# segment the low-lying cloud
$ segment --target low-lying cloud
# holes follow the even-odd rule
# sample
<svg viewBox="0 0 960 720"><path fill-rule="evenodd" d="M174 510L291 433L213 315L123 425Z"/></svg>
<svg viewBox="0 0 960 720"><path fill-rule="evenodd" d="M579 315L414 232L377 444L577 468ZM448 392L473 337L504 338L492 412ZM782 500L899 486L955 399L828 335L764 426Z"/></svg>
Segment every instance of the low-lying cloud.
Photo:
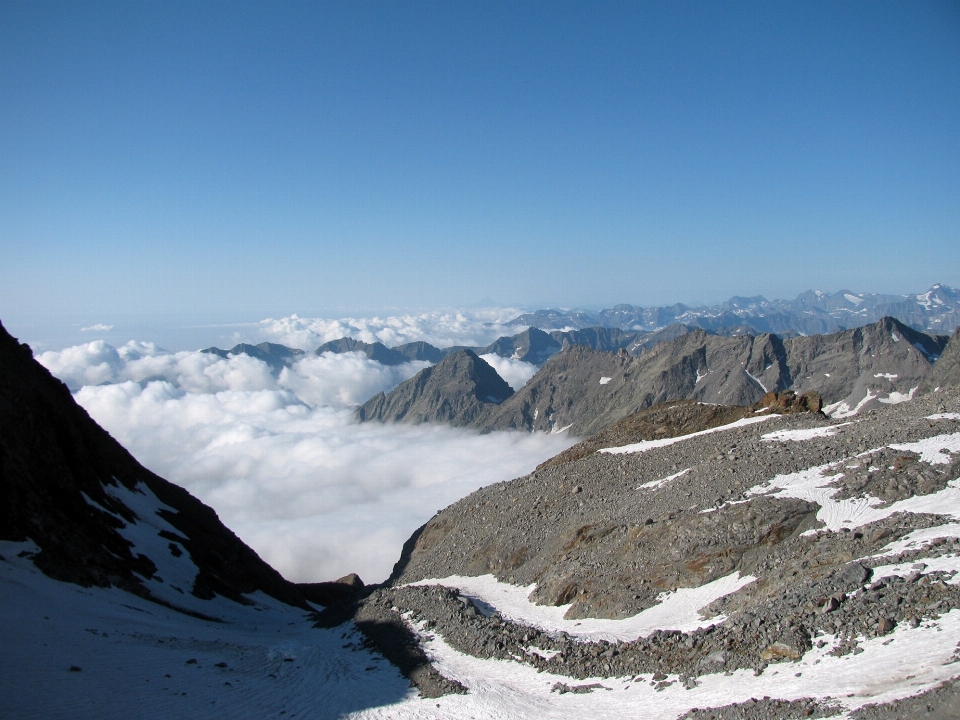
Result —
<svg viewBox="0 0 960 720"><path fill-rule="evenodd" d="M424 363L385 367L357 353L306 357L275 376L264 363L244 355L225 359L206 353L167 353L150 343L129 343L118 349L98 341L37 357L70 385L85 409L147 467L185 488L215 509L224 522L285 576L294 581L330 580L355 571L366 581L384 580L409 535L440 509L484 485L520 476L575 442L568 436L509 432L480 435L472 431L432 425L410 426L354 423L352 406L412 376Z"/></svg>
<svg viewBox="0 0 960 720"><path fill-rule="evenodd" d="M494 368L499 375L516 391L523 387L533 376L537 372L538 367L530 363L512 358L502 357L492 353L479 356Z"/></svg>
<svg viewBox="0 0 960 720"><path fill-rule="evenodd" d="M214 393L226 391L290 390L302 401L311 406L326 405L345 407L360 404L379 392L389 390L429 365L425 362L414 362L393 366L384 366L359 353L307 355L275 376L264 362L244 354L222 358L215 354L192 351L170 353L151 343L130 341L118 349L101 340L60 350L41 353L36 358L74 392L85 386L113 384L129 381L143 385L153 381L162 381L188 393Z"/></svg>
<svg viewBox="0 0 960 720"><path fill-rule="evenodd" d="M493 308L471 311L440 311L381 317L328 319L322 318L302 318L295 314L284 318L263 320L258 330L259 339L307 350L313 350L323 343L343 337L350 337L366 342L381 342L389 347L416 341L426 341L438 347L447 347L455 345L484 346L505 335L513 335L525 330L526 326L506 325L509 321L517 317L522 311L515 308Z"/></svg>

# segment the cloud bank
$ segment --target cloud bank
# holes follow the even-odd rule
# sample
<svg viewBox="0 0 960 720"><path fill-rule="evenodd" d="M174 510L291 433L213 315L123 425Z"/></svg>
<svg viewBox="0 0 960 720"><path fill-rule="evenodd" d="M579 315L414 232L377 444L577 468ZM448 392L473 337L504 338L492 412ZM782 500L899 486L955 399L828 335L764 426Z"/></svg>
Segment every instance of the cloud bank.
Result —
<svg viewBox="0 0 960 720"><path fill-rule="evenodd" d="M311 355L301 359L275 376L266 364L245 354L235 355L225 359L213 354L194 351L170 353L151 343L131 341L117 349L102 340L60 350L41 353L36 358L74 392L88 386L122 383L128 381L145 385L153 381L162 381L188 393L214 393L226 391L290 390L305 404L347 407L361 403L379 392L389 390L429 365L425 362L411 362L396 366L384 366L359 353Z"/></svg>
<svg viewBox="0 0 960 720"><path fill-rule="evenodd" d="M533 364L511 358L505 358L492 353L487 353L479 356L496 370L499 375L516 391L523 387L533 376L539 368Z"/></svg>
<svg viewBox="0 0 960 720"><path fill-rule="evenodd" d="M295 314L284 318L262 320L257 333L259 339L307 350L313 350L323 343L343 337L351 337L366 342L381 342L389 347L422 340L439 347L448 347L454 345L484 346L504 335L513 335L526 329L526 326L506 325L523 311L515 308L492 308L469 311L440 311L381 317L329 319L319 318L302 318Z"/></svg>
<svg viewBox="0 0 960 720"><path fill-rule="evenodd" d="M73 388L80 404L147 467L190 491L217 511L223 521L284 576L295 581L330 580L355 571L369 583L386 579L407 537L437 511L482 486L522 475L576 441L568 436L507 432L479 435L471 431L435 426L356 424L352 418L352 406L381 390L388 390L423 367L425 362L385 367L360 354L309 356L274 377L264 363L242 355L224 359L200 352L167 353L151 343L130 342L118 349L100 341L39 355L38 359Z"/></svg>

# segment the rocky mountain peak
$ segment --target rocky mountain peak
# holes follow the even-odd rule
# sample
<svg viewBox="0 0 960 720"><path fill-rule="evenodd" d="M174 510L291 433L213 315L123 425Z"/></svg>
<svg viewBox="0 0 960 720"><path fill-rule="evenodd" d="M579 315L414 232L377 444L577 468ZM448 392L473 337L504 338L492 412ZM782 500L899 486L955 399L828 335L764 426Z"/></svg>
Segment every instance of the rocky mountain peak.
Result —
<svg viewBox="0 0 960 720"><path fill-rule="evenodd" d="M468 424L477 420L492 406L496 406L513 396L513 390L492 367L471 350L463 349L449 354L437 364L424 370L386 395L382 392L358 408L357 415L361 421L377 420L383 422L446 422L454 424Z"/></svg>

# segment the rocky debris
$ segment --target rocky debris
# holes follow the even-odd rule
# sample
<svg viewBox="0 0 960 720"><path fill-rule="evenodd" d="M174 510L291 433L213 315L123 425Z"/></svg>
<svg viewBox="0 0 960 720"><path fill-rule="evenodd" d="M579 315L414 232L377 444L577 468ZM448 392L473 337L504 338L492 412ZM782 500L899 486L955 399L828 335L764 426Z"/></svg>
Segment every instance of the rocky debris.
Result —
<svg viewBox="0 0 960 720"><path fill-rule="evenodd" d="M955 679L943 683L935 688L921 694L882 705L871 704L851 713L850 717L854 720L954 720L960 716L960 680Z"/></svg>
<svg viewBox="0 0 960 720"><path fill-rule="evenodd" d="M319 628L332 628L352 620L365 638L365 646L380 653L395 666L418 690L422 697L434 698L449 694L463 694L467 689L460 683L445 677L432 665L419 643L417 636L394 604L394 596L375 588L369 588L363 596L354 595L330 606L316 616L315 626Z"/></svg>
<svg viewBox="0 0 960 720"><path fill-rule="evenodd" d="M823 718L834 717L842 713L842 708L836 704L819 702L812 699L806 699L787 701L764 697L717 708L701 709L694 709L681 716L680 720L793 720L799 718Z"/></svg>
<svg viewBox="0 0 960 720"><path fill-rule="evenodd" d="M601 684L597 683L577 685L570 686L565 683L558 682L552 686L551 691L562 695L567 693L580 694L584 694L592 692L595 690L602 689L611 690Z"/></svg>
<svg viewBox="0 0 960 720"><path fill-rule="evenodd" d="M513 391L492 367L470 350L460 350L447 356L439 363L422 371L417 375L401 384L388 394L380 393L357 409L357 418L362 421L376 420L382 422L444 422L456 425L466 425L484 415L489 407L498 405L513 395Z"/></svg>
<svg viewBox="0 0 960 720"><path fill-rule="evenodd" d="M537 470L570 462L587 456L602 448L623 446L645 440L651 440L681 436L731 423L753 413L753 408L736 406L708 405L690 400L680 400L660 404L633 414L608 426L592 437L575 445L541 464Z"/></svg>
<svg viewBox="0 0 960 720"><path fill-rule="evenodd" d="M916 454L886 447L959 430L960 422L948 416L960 410L960 395L940 392L906 403L863 413L854 424L838 425L817 412L787 412L753 425L700 436L642 453L619 455L593 452L608 442L622 444L728 421L756 412L677 402L648 410L591 438L587 450L544 465L528 476L482 489L439 513L410 539L389 583L357 601L360 609L372 604L427 636L435 632L456 650L479 657L516 661L570 678L555 691L572 691L578 679L628 677L660 689L676 683L693 688L703 674L749 669L758 674L793 662L817 646L835 655L858 655L863 641L931 622L960 606L960 585L951 584L952 575L928 570L932 558L960 556L960 538L941 537L883 556L890 544L917 530L954 522L949 516L898 513L866 525L836 532L822 529L814 503L749 490L764 486L771 478L829 464L835 498L877 496L885 503L935 492L957 477L957 464L927 464ZM691 632L661 630L631 642L587 642L511 620L444 587L405 585L423 579L490 574L516 586L536 585L530 600L549 605L570 605L566 618L627 618L657 603L664 592L700 585L733 572L758 578L737 592L720 598L700 611L705 618L716 617L718 624ZM690 718L753 718L829 717L840 711L829 702L761 700L688 713ZM875 567L903 562L914 568L900 576L877 577ZM817 404L786 395L783 408L813 408ZM830 433L770 435L784 430L817 430L833 427Z"/></svg>
<svg viewBox="0 0 960 720"><path fill-rule="evenodd" d="M839 488L834 497L838 499L876 497L888 504L914 496L935 493L945 488L949 482L960 477L960 458L951 464L935 465L920 462L917 454L885 448L881 448L837 469L843 475L831 484ZM942 428L947 431L951 426L960 427L960 423L948 421Z"/></svg>
<svg viewBox="0 0 960 720"><path fill-rule="evenodd" d="M220 522L215 512L183 490L146 470L75 402L67 387L34 360L28 347L20 344L0 326L0 539L16 541L32 540L41 549L31 557L35 565L52 578L85 586L116 586L160 603L148 591L141 578L152 578L171 556L150 558L139 552L118 532L126 523L135 522L137 515L107 491L109 486L133 489L141 482L165 505L175 510L157 513L178 532L163 531L162 538L183 547L199 570L191 593L200 598L212 598L215 593L242 603L250 602L243 595L260 590L282 601L305 609L309 606L295 586L282 578Z"/></svg>

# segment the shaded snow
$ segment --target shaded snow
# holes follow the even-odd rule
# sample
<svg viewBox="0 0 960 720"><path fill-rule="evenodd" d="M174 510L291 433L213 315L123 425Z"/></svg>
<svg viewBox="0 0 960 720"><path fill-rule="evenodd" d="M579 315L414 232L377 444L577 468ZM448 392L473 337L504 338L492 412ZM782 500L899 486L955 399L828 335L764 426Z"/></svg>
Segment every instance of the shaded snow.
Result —
<svg viewBox="0 0 960 720"><path fill-rule="evenodd" d="M202 602L206 614L223 619L216 623L191 617L114 588L84 588L45 577L24 554L37 550L32 543L0 542L0 648L0 697L4 698L0 716L23 720L76 719L230 718L256 720L268 717L337 717L372 706L382 709L405 699L422 708L426 703L411 698L408 682L384 659L362 648L360 634L351 626L328 630L315 629L307 612L284 605L260 593L248 596L254 605L244 606L222 598Z"/></svg>

